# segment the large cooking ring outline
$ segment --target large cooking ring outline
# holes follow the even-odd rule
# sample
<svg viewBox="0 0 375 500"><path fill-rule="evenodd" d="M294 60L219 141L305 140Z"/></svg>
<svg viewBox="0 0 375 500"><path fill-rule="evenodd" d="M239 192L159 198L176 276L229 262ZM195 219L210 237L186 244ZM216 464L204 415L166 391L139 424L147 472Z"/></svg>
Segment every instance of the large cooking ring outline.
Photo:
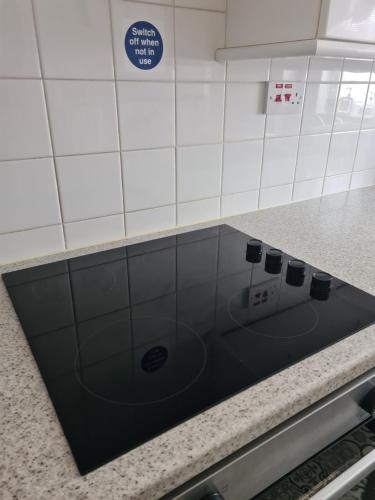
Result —
<svg viewBox="0 0 375 500"><path fill-rule="evenodd" d="M101 333L97 332L88 338L80 347L77 353L74 365L75 367L75 377L82 388L92 396L109 403L121 406L130 406L135 407L161 403L173 398L185 392L193 386L198 380L202 374L207 364L207 353L206 346L199 334L184 322L178 321L165 317L159 317L159 319L171 322L182 326L191 332L198 340L202 349L203 355L203 361L200 370L192 380L180 390L175 392L174 393L163 398L145 402L124 402L107 398L91 390L83 381L79 375L80 369L80 351L95 337ZM143 319L145 318L154 319L154 316L136 316L135 319Z"/></svg>
<svg viewBox="0 0 375 500"><path fill-rule="evenodd" d="M301 304L308 305L313 312L315 316L315 320L313 326L299 334L295 335L280 336L274 335L269 335L256 330L244 325L232 314L231 305L235 297L236 297L242 293L240 290L240 292L236 291L229 299L227 305L227 311L234 322L243 329L247 330L250 332L260 336L270 338L275 340L280 339L288 339L301 337L310 333L316 328L319 322L319 314L318 312L312 303L312 301L306 301Z"/></svg>

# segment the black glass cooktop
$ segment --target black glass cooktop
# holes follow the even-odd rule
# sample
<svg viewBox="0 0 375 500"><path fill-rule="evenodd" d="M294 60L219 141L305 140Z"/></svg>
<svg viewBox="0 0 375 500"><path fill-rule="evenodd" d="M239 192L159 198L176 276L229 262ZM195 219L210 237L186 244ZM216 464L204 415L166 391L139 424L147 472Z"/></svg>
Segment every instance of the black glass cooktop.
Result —
<svg viewBox="0 0 375 500"><path fill-rule="evenodd" d="M48 390L80 472L84 474L122 454L194 415L313 353L375 322L375 297L317 270L226 225L210 228L5 274L3 278Z"/></svg>

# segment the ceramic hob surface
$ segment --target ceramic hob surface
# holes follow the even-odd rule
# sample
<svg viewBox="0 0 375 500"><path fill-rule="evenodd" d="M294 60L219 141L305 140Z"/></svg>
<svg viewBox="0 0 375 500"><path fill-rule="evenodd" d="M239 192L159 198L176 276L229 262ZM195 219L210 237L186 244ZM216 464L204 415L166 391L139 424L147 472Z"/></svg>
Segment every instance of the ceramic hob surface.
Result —
<svg viewBox="0 0 375 500"><path fill-rule="evenodd" d="M169 237L5 274L3 278L43 378L80 472L84 474L122 454L215 404L335 342L375 322L375 297L315 269L228 226L220 226Z"/></svg>

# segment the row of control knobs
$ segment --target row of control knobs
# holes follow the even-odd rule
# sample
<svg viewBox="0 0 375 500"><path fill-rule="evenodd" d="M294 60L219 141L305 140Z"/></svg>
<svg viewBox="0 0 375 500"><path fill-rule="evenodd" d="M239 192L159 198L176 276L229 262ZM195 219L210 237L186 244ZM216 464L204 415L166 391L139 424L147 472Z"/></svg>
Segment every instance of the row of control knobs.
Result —
<svg viewBox="0 0 375 500"><path fill-rule="evenodd" d="M320 300L327 300L330 292L332 280L332 276L326 273L318 271L313 274L311 282L310 295L314 298ZM303 260L293 259L288 262L286 277L286 281L289 285L297 287L303 286L306 274L306 265ZM284 255L281 250L274 248L267 249L265 260L265 271L270 274L280 274L282 269ZM256 239L252 239L247 242L246 261L256 264L261 262L263 253L263 241Z"/></svg>

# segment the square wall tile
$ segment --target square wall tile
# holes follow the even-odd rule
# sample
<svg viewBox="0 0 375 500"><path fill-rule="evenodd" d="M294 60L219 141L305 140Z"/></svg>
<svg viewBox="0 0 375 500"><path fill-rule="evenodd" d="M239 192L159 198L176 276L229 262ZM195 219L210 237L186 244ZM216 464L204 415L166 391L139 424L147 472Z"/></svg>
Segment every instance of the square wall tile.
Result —
<svg viewBox="0 0 375 500"><path fill-rule="evenodd" d="M187 7L201 9L213 10L225 12L226 8L226 0L175 0L175 7Z"/></svg>
<svg viewBox="0 0 375 500"><path fill-rule="evenodd" d="M351 182L350 189L354 189L372 186L375 185L375 169L371 169L373 170L368 170L359 172L355 172L353 173Z"/></svg>
<svg viewBox="0 0 375 500"><path fill-rule="evenodd" d="M355 171L360 171L370 169L375 169L375 130L364 130L360 132L357 153L354 168Z"/></svg>
<svg viewBox="0 0 375 500"><path fill-rule="evenodd" d="M53 225L61 223L57 187L54 169L53 160L49 158L40 159L0 162L0 233L15 231L41 226Z"/></svg>
<svg viewBox="0 0 375 500"><path fill-rule="evenodd" d="M321 135L315 135L301 136L300 139L296 172L296 181L301 181L323 177L325 173L328 157L329 148L331 136L330 134L323 134Z"/></svg>
<svg viewBox="0 0 375 500"><path fill-rule="evenodd" d="M217 143L222 142L224 110L224 84L216 83L179 83L177 86L177 139L178 145L189 145L211 143Z"/></svg>
<svg viewBox="0 0 375 500"><path fill-rule="evenodd" d="M64 223L105 216L123 212L123 203L121 181L120 153L103 154L79 156L61 157L56 159L57 172Z"/></svg>
<svg viewBox="0 0 375 500"><path fill-rule="evenodd" d="M225 43L225 14L216 12L207 12L199 10L187 9L176 9L175 14L175 31L176 43L175 47L176 67L176 79L180 81L223 81L225 76L225 63L215 61L215 53L218 47L224 47Z"/></svg>
<svg viewBox="0 0 375 500"><path fill-rule="evenodd" d="M362 128L366 129L375 128L375 84L369 85L366 103L364 113L362 124Z"/></svg>
<svg viewBox="0 0 375 500"><path fill-rule="evenodd" d="M372 60L362 59L345 59L344 61L342 77L342 81L345 82L349 81L354 82L369 82L370 78L373 62Z"/></svg>
<svg viewBox="0 0 375 500"><path fill-rule="evenodd" d="M308 63L308 57L297 57L293 58L280 58L272 59L271 63L270 80L273 81L289 81L300 82L306 81L307 77Z"/></svg>
<svg viewBox="0 0 375 500"><path fill-rule="evenodd" d="M321 196L322 192L324 179L320 178L321 179L314 179L295 183L294 188L293 197L293 201L300 201L317 197Z"/></svg>
<svg viewBox="0 0 375 500"><path fill-rule="evenodd" d="M258 207L259 190L250 191L226 195L222 196L221 211L221 216L230 216L249 212L257 209Z"/></svg>
<svg viewBox="0 0 375 500"><path fill-rule="evenodd" d="M349 189L351 174L345 174L339 175L334 176L326 177L324 181L323 194L324 195L332 194L341 192L346 191Z"/></svg>
<svg viewBox="0 0 375 500"><path fill-rule="evenodd" d="M220 198L214 198L178 204L177 207L177 224L182 225L193 224L199 222L217 218L220 216Z"/></svg>
<svg viewBox="0 0 375 500"><path fill-rule="evenodd" d="M121 141L121 146L123 150L139 149L147 149L159 147L172 147L175 143L175 105L174 84L165 82L117 82Z"/></svg>
<svg viewBox="0 0 375 500"><path fill-rule="evenodd" d="M145 3L137 3L120 0L111 0L115 68L117 80L174 80L174 31L173 8L167 6L153 5ZM157 28L162 38L163 44L163 51L162 58L158 65L151 70L139 68L132 63L127 56L124 46L125 36L131 25L142 20L146 20Z"/></svg>
<svg viewBox="0 0 375 500"><path fill-rule="evenodd" d="M270 59L255 59L253 60L231 61L227 62L227 81L232 82L265 82L269 80L270 66Z"/></svg>
<svg viewBox="0 0 375 500"><path fill-rule="evenodd" d="M109 10L108 3L100 0L35 0L35 11L44 75L48 78L113 78L114 74Z"/></svg>
<svg viewBox="0 0 375 500"><path fill-rule="evenodd" d="M126 233L128 237L131 236L164 230L175 226L176 222L176 206L173 205L127 213L126 216Z"/></svg>
<svg viewBox="0 0 375 500"><path fill-rule="evenodd" d="M302 117L302 113L289 115L277 114L270 114L267 116L266 127L266 137L270 138L275 137L280 137L295 136L300 134L301 123Z"/></svg>
<svg viewBox="0 0 375 500"><path fill-rule="evenodd" d="M55 155L62 155L107 152L119 150L118 132L116 106L114 82L92 81L77 81L47 80L46 85L47 96Z"/></svg>
<svg viewBox="0 0 375 500"><path fill-rule="evenodd" d="M334 126L334 132L341 131L358 130L361 126L362 119L366 100L368 85L366 84L342 84L340 88Z"/></svg>
<svg viewBox="0 0 375 500"><path fill-rule="evenodd" d="M125 237L124 224L124 217L122 213L121 215L114 215L100 218L68 223L64 224L67 247L68 249L79 248L92 245L103 242L113 241L121 239Z"/></svg>
<svg viewBox="0 0 375 500"><path fill-rule="evenodd" d="M332 134L331 144L329 153L327 169L326 175L334 175L352 171L356 153L358 138L358 132L348 132L344 133L338 133Z"/></svg>
<svg viewBox="0 0 375 500"><path fill-rule="evenodd" d="M62 225L57 225L12 233L4 234L0 234L0 263L15 262L26 259L57 253L65 249Z"/></svg>
<svg viewBox="0 0 375 500"><path fill-rule="evenodd" d="M259 208L270 208L270 207L282 205L290 203L292 199L293 184L285 185L275 187L260 189Z"/></svg>
<svg viewBox="0 0 375 500"><path fill-rule="evenodd" d="M304 134L315 134L327 132L331 132L333 125L337 99L339 88L339 84L329 84L309 83L306 87L305 101L304 108L301 133Z"/></svg>
<svg viewBox="0 0 375 500"><path fill-rule="evenodd" d="M253 190L259 188L262 162L263 146L263 141L259 140L257 141L252 141L233 143L225 143L224 148L223 177L223 193L227 194Z"/></svg>
<svg viewBox="0 0 375 500"><path fill-rule="evenodd" d="M216 196L220 196L221 182L222 158L222 144L213 145L194 146L178 148L177 153L177 196L178 202L190 201L205 198L211 198Z"/></svg>
<svg viewBox="0 0 375 500"><path fill-rule="evenodd" d="M308 82L340 82L341 78L341 74L344 58L319 57L311 57L310 62L308 74Z"/></svg>
<svg viewBox="0 0 375 500"><path fill-rule="evenodd" d="M267 187L276 186L293 182L297 156L298 141L298 137L291 137L289 138L270 139L265 141L264 150L262 175L261 184L262 188Z"/></svg>
<svg viewBox="0 0 375 500"><path fill-rule="evenodd" d="M266 93L265 84L259 83L235 84L228 83L227 86L226 98L225 135L225 141L236 141L259 138L263 138L265 125L265 101Z"/></svg>
<svg viewBox="0 0 375 500"><path fill-rule="evenodd" d="M0 160L42 157L52 155L44 95L41 81L37 80L17 80L7 79L0 82Z"/></svg>
<svg viewBox="0 0 375 500"><path fill-rule="evenodd" d="M31 1L19 0L0 0L0 77L40 77L40 70L39 61L33 17Z"/></svg>
<svg viewBox="0 0 375 500"><path fill-rule="evenodd" d="M156 207L175 203L175 156L174 149L169 149L133 151L123 153L124 184L125 202L126 211L132 211Z"/></svg>

